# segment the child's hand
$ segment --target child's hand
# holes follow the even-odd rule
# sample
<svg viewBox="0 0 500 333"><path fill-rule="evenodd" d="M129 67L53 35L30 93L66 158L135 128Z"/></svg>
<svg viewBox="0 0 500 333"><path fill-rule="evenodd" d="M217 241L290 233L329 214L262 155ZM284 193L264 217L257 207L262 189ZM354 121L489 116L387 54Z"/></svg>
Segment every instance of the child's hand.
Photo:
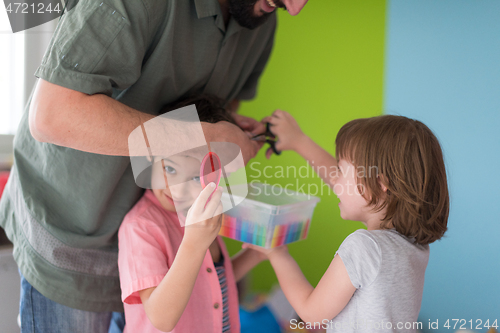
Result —
<svg viewBox="0 0 500 333"><path fill-rule="evenodd" d="M253 246L253 245L245 243L242 243L242 248L246 250L248 256L253 260L254 258L257 263L264 261L269 259L268 258L265 252L261 250L267 250L258 246L258 249L250 247L249 246ZM250 245L248 246L245 245Z"/></svg>
<svg viewBox="0 0 500 333"><path fill-rule="evenodd" d="M276 148L280 151L289 150L297 150L297 146L305 135L300 128L298 124L294 118L287 112L282 110L276 110L272 115L264 118L261 122L268 122L272 125L270 128L274 135L278 137L278 140L276 144ZM267 152L265 156L269 158Z"/></svg>
<svg viewBox="0 0 500 333"><path fill-rule="evenodd" d="M220 186L214 193L215 183L209 183L201 192L189 210L186 219L186 224L184 236L182 242L187 244L192 247L199 248L204 250L208 249L210 245L219 233L222 221L222 212L223 208L221 202L222 190ZM206 203L212 192L214 192L208 203Z"/></svg>
<svg viewBox="0 0 500 333"><path fill-rule="evenodd" d="M266 258L271 259L271 257L287 254L288 253L288 249L286 245L268 249L258 246L252 244L244 243L243 245L242 243L242 248L245 248L253 250L258 252L265 256Z"/></svg>

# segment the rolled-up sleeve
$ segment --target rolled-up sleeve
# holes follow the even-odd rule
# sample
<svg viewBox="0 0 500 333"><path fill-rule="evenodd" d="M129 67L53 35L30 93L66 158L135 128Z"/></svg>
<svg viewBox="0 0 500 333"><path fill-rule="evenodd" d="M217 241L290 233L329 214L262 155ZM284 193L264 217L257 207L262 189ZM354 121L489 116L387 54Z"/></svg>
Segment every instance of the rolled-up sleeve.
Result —
<svg viewBox="0 0 500 333"><path fill-rule="evenodd" d="M111 96L113 88L123 90L131 86L139 77L141 73L141 65L150 37L150 24L147 10L142 1L134 0L109 0L105 1L81 0L77 5L62 16L40 66L35 73L37 77L61 86L88 94L102 93Z"/></svg>

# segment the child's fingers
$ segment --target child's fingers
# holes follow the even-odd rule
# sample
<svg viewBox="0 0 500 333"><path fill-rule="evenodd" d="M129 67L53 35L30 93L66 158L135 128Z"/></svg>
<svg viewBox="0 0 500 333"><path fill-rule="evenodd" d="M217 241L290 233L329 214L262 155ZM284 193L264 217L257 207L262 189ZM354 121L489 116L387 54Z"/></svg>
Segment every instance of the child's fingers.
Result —
<svg viewBox="0 0 500 333"><path fill-rule="evenodd" d="M209 201L206 205L204 212L204 213L207 218L212 217L213 217L219 204L221 203L222 189L220 186L213 194Z"/></svg>
<svg viewBox="0 0 500 333"><path fill-rule="evenodd" d="M273 153L272 149L270 148L269 147L266 151L265 155L267 159L270 159Z"/></svg>
<svg viewBox="0 0 500 333"><path fill-rule="evenodd" d="M252 244L247 243L243 243L242 246L242 248L254 249L252 248L256 247Z"/></svg>
<svg viewBox="0 0 500 333"><path fill-rule="evenodd" d="M196 213L202 213L206 203L211 194L214 190L216 185L214 184L216 183L211 182L202 190L192 206L193 211Z"/></svg>
<svg viewBox="0 0 500 333"><path fill-rule="evenodd" d="M277 109L279 110L275 110L272 115L272 117L280 118L283 114L284 111Z"/></svg>
<svg viewBox="0 0 500 333"><path fill-rule="evenodd" d="M207 222L210 222L211 225L216 225L216 227L220 230L221 225L222 227L222 218L223 206L221 202L219 202L219 204L216 209L214 213L211 217L207 219Z"/></svg>
<svg viewBox="0 0 500 333"><path fill-rule="evenodd" d="M266 123L270 121L271 119L271 117L269 116L264 117L261 121L261 123Z"/></svg>
<svg viewBox="0 0 500 333"><path fill-rule="evenodd" d="M286 111L278 109L273 112L272 116L278 118L282 118L291 117L291 115Z"/></svg>
<svg viewBox="0 0 500 333"><path fill-rule="evenodd" d="M276 125L279 120L278 118L271 116L266 116L268 117L264 117L262 120L263 123L270 123L272 125Z"/></svg>
<svg viewBox="0 0 500 333"><path fill-rule="evenodd" d="M265 254L271 250L268 250L259 246L254 245L252 244L244 243L243 245L242 243L242 248L252 250Z"/></svg>
<svg viewBox="0 0 500 333"><path fill-rule="evenodd" d="M218 205L216 210L215 211L214 216L218 216L222 214L223 210L223 207L222 202L219 202L219 205Z"/></svg>
<svg viewBox="0 0 500 333"><path fill-rule="evenodd" d="M253 124L253 128L250 129L251 136L253 136L257 134L261 133L265 131L265 125L261 122L254 121L256 122Z"/></svg>
<svg viewBox="0 0 500 333"><path fill-rule="evenodd" d="M275 146L276 150L281 151L285 150L285 147L283 147L283 143L279 140L278 139L275 143Z"/></svg>

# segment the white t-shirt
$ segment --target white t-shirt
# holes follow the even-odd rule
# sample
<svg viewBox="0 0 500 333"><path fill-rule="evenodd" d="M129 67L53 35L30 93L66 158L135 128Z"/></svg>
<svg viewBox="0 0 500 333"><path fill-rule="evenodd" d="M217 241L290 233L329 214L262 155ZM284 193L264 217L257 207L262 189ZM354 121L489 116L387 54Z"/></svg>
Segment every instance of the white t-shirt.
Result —
<svg viewBox="0 0 500 333"><path fill-rule="evenodd" d="M348 304L339 314L328 323L327 333L338 332L348 333L353 332L373 333L384 332L415 332L423 326L417 322L421 304L424 282L424 277L429 255L429 246L414 243L414 239L403 236L394 229L369 231L360 229L348 236L341 245L337 253L341 258L346 268L352 284L357 288Z"/></svg>

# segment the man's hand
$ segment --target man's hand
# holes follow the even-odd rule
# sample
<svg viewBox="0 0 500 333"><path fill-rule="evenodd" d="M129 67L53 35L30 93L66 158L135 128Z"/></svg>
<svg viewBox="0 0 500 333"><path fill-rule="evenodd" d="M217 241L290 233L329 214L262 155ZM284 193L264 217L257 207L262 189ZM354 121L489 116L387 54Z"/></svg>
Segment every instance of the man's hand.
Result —
<svg viewBox="0 0 500 333"><path fill-rule="evenodd" d="M252 118L237 114L240 105L240 101L237 99L232 99L228 104L226 108L232 113L233 118L237 124L243 131L248 132L252 134L252 136L256 135L265 131L265 126L260 122Z"/></svg>
<svg viewBox="0 0 500 333"><path fill-rule="evenodd" d="M202 123L203 132L204 132L207 143L214 142L231 142L237 144L241 150L245 165L246 165L251 158L255 157L257 153L262 146L262 143L250 140L251 135L244 132L237 126L228 122L222 121L214 124L206 123Z"/></svg>
<svg viewBox="0 0 500 333"><path fill-rule="evenodd" d="M234 113L233 112L233 117L236 122L238 125L243 131L248 132L253 136L264 132L265 130L265 126L263 123L256 120L252 118L241 115Z"/></svg>

